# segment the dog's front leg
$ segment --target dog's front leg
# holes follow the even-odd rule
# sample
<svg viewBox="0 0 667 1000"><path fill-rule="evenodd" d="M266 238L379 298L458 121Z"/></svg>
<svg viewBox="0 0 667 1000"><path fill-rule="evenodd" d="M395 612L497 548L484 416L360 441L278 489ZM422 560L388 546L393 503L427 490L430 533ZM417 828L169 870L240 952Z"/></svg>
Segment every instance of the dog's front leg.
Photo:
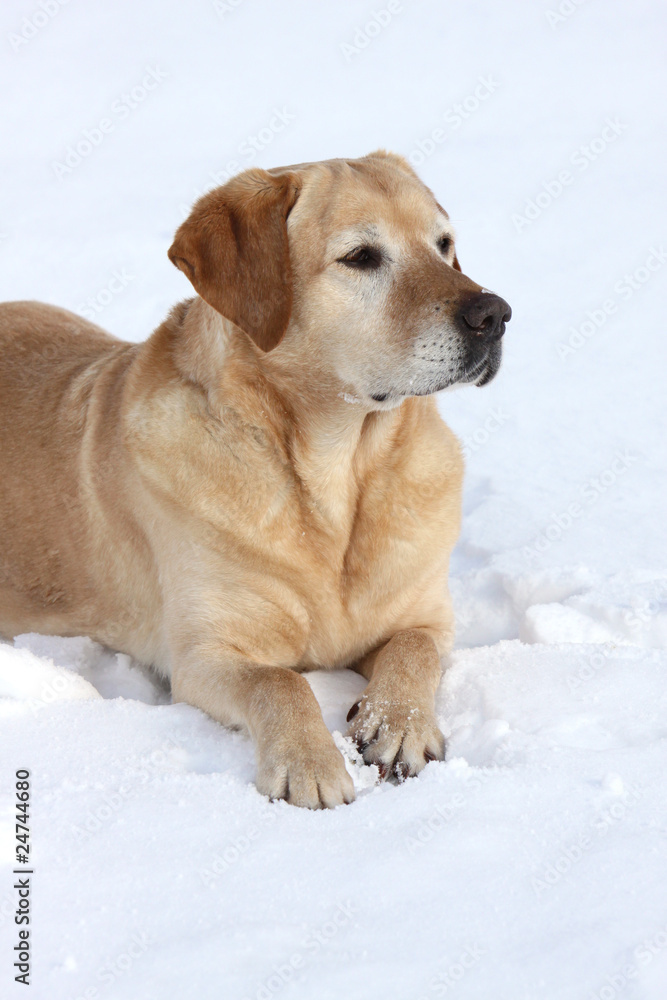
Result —
<svg viewBox="0 0 667 1000"><path fill-rule="evenodd" d="M439 633L426 627L402 630L359 663L355 668L370 681L360 700L353 705L348 714L350 725L347 735L354 739L368 764L377 764L383 777L392 772L400 778L416 774L431 760L443 760L445 755L445 740L437 725L434 708L434 697L441 675L440 656L438 650Z"/></svg>
<svg viewBox="0 0 667 1000"><path fill-rule="evenodd" d="M172 691L174 699L199 707L224 725L242 725L250 732L255 744L257 759L257 788L271 798L283 798L293 804L312 808L331 807L355 800L354 787L341 755L324 723L319 706L308 683L303 676L288 668L238 663L210 663L204 655L195 659L191 656L181 658L172 673Z"/></svg>

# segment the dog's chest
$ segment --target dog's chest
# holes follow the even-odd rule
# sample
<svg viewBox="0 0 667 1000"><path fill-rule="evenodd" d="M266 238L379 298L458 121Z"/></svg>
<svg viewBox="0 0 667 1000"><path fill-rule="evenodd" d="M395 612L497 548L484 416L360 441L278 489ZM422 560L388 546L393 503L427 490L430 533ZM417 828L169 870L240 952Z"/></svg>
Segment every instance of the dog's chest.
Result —
<svg viewBox="0 0 667 1000"><path fill-rule="evenodd" d="M425 614L439 615L437 591L441 590L441 605L446 604L446 574L450 552L458 532L458 484L438 475L429 482L407 476L380 476L370 481L358 499L347 538L336 538L313 529L302 537L311 540L299 583L308 611L310 625L305 658L308 662L332 666L355 659L400 628L440 622L416 621Z"/></svg>
<svg viewBox="0 0 667 1000"><path fill-rule="evenodd" d="M446 579L449 556L459 531L461 466L457 442L440 420L430 432L411 436L410 447L393 453L362 477L352 477L342 464L328 479L325 490L311 489L285 468L279 476L275 467L270 477L271 489L255 494L254 501L244 506L243 529L247 542L257 554L253 564L263 566L275 601L284 608L286 630L295 635L300 666L335 666L354 661L398 629L429 624L440 626L443 615L449 615Z"/></svg>
<svg viewBox="0 0 667 1000"><path fill-rule="evenodd" d="M449 556L459 530L461 463L457 441L435 413L436 421L407 437L407 445L390 449L381 461L357 473L335 462L327 476L306 480L268 444L261 434L207 435L178 462L170 463L170 491L196 515L198 545L208 551L204 581L208 595L221 588L214 601L222 632L236 635L235 646L252 645L253 659L305 667L349 664L399 629L429 624L437 626L447 602L446 577ZM180 573L203 572L187 564Z"/></svg>

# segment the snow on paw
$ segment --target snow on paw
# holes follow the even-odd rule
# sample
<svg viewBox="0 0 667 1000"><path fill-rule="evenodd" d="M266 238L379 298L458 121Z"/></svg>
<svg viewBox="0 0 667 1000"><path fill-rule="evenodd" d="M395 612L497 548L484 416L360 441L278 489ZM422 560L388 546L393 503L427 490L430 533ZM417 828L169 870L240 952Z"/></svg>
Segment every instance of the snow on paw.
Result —
<svg viewBox="0 0 667 1000"><path fill-rule="evenodd" d="M383 778L391 774L400 781L419 773L429 761L445 759L445 739L438 727L433 714L417 706L364 695L350 710L347 717L350 725L346 735L353 739L367 764L376 764Z"/></svg>
<svg viewBox="0 0 667 1000"><path fill-rule="evenodd" d="M290 743L270 749L260 757L256 782L258 790L273 800L281 798L294 805L313 809L332 808L342 804L354 802L355 797L354 784L345 766L344 760L327 731L329 742L320 739L317 746Z"/></svg>

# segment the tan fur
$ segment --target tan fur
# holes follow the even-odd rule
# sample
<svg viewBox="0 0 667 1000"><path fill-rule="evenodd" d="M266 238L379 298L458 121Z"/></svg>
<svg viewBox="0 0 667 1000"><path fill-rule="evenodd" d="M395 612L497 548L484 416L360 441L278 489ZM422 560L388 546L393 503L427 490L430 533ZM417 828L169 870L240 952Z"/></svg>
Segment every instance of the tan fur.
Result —
<svg viewBox="0 0 667 1000"><path fill-rule="evenodd" d="M449 322L461 297L479 288L431 246L446 218L404 161L381 152L360 160L296 166L282 171L251 171L203 199L178 233L170 254L201 294L177 307L142 345L123 343L65 310L28 302L0 305L0 631L8 637L27 631L90 637L152 666L171 679L174 698L200 707L223 724L246 726L256 743L259 790L304 806L331 806L354 799L353 786L301 670L354 666L370 681L349 728L369 760L403 775L417 773L428 759L444 756L444 742L434 718L433 697L455 631L447 589L448 559L459 529L462 464L459 448L428 394L372 403L363 379L402 379L415 339L436 320ZM398 271L371 284L338 260L340 239L359 227L380 227ZM416 374L439 366L410 360Z"/></svg>

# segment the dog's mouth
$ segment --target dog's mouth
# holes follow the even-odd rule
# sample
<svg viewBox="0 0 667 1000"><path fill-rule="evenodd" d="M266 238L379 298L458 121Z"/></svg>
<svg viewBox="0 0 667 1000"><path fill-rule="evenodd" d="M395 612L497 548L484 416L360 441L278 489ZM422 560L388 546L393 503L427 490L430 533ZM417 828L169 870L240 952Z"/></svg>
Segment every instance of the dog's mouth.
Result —
<svg viewBox="0 0 667 1000"><path fill-rule="evenodd" d="M469 376L465 381L479 387L485 386L494 379L500 367L502 355L502 348L500 342L490 346L484 358L476 364L474 370L471 371Z"/></svg>
<svg viewBox="0 0 667 1000"><path fill-rule="evenodd" d="M497 373L498 369L497 367L494 369L488 368L486 372L482 376L482 377L475 382L476 387L481 387L486 385L492 381Z"/></svg>
<svg viewBox="0 0 667 1000"><path fill-rule="evenodd" d="M463 385L485 386L494 379L500 367L502 352L501 344L497 343L490 346L481 358L475 359L463 364L463 372L457 375L449 375L441 380L434 380L418 388L411 388L407 391L403 390L373 393L369 396L376 404L385 404L383 408L390 408L408 396L423 396L432 395L444 390Z"/></svg>

